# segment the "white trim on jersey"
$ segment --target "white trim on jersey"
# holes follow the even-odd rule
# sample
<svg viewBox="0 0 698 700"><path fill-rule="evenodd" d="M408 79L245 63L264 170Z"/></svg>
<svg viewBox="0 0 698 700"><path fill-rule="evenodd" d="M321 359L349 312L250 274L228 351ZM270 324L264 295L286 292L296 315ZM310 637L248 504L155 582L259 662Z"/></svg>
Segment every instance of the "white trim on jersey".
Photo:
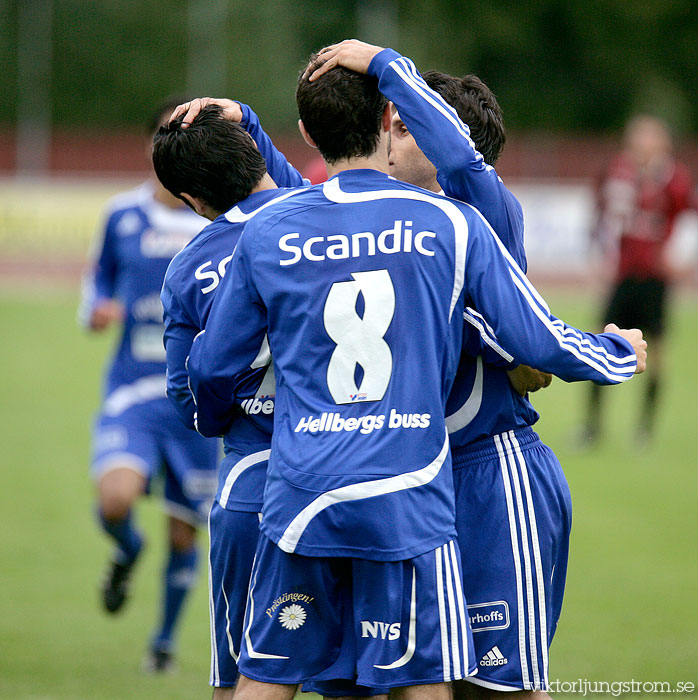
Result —
<svg viewBox="0 0 698 700"><path fill-rule="evenodd" d="M604 347L592 344L590 340L584 338L580 332L574 328L566 327L562 321L558 319L553 319L552 324L557 327L562 335L569 336L569 340L580 347L584 346L599 353L604 356L612 363L623 365L634 361L632 356L627 356L624 358L618 358L607 351Z"/></svg>
<svg viewBox="0 0 698 700"><path fill-rule="evenodd" d="M274 204L281 202L297 193L306 189L305 187L300 187L284 193L266 202L256 209L248 213L243 212L238 205L235 206L225 213L225 218L232 223L238 223L245 222L251 219L261 211Z"/></svg>
<svg viewBox="0 0 698 700"><path fill-rule="evenodd" d="M102 411L103 415L112 417L120 415L133 406L157 399L166 398L166 376L158 374L143 377L129 384L125 384L120 386L107 396L103 404Z"/></svg>
<svg viewBox="0 0 698 700"><path fill-rule="evenodd" d="M468 223L461 210L451 201L428 193L409 190L382 190L351 193L341 190L339 179L335 178L323 183L323 193L328 200L338 203L350 203L374 201L385 199L406 199L427 202L439 208L449 219L453 225L455 249L454 274L454 282L452 296L449 311L449 322L464 285L465 263L468 240Z"/></svg>
<svg viewBox="0 0 698 700"><path fill-rule="evenodd" d="M256 357L253 361L250 366L251 369L257 369L268 365L272 359L267 334L265 334L259 351Z"/></svg>
<svg viewBox="0 0 698 700"><path fill-rule="evenodd" d="M465 321L474 327L479 330L482 340L498 354L508 362L512 362L514 358L499 345L494 331L483 316L474 309L470 307L466 307L463 316Z"/></svg>
<svg viewBox="0 0 698 700"><path fill-rule="evenodd" d="M626 381L633 375L618 374L603 357L584 350L577 339L572 339L573 343L567 342L565 337L559 330L558 326L553 323L549 316L534 303L529 287L512 272L510 272L513 281L536 315L541 320L543 324L556 339L561 347L577 358L603 375L610 380L616 383ZM619 358L618 362L636 362L636 356L632 355L625 358Z"/></svg>
<svg viewBox="0 0 698 700"><path fill-rule="evenodd" d="M374 665L374 668L389 670L406 665L413 657L416 646L416 623L417 619L416 614L416 567L413 565L412 575L410 613L410 617L408 633L408 643L405 652L400 658L388 665Z"/></svg>
<svg viewBox="0 0 698 700"><path fill-rule="evenodd" d="M275 396L276 389L275 372L273 361L268 364L262 381L254 397L268 397Z"/></svg>
<svg viewBox="0 0 698 700"><path fill-rule="evenodd" d="M476 373L470 395L461 407L451 415L445 417L445 421L449 435L458 431L470 424L480 410L483 393L483 363L482 356L476 357Z"/></svg>
<svg viewBox="0 0 698 700"><path fill-rule="evenodd" d="M439 453L433 461L426 466L418 470L401 474L395 476L352 484L325 492L318 497L297 514L285 530L278 543L279 548L288 553L294 553L298 542L313 518L328 507L339 504L388 494L425 485L432 481L439 473L448 453L449 443L447 431L443 445Z"/></svg>
<svg viewBox="0 0 698 700"><path fill-rule="evenodd" d="M221 505L224 509L227 505L230 495L233 486L242 473L251 467L268 460L270 455L270 449L256 452L246 456L237 462L231 469L226 478L219 501Z"/></svg>
<svg viewBox="0 0 698 700"><path fill-rule="evenodd" d="M472 205L465 203L482 221L509 265L510 276L526 301L536 315L562 348L615 383L627 381L633 374L637 360L635 353L621 357L616 357L600 346L593 345L588 340L580 341L578 332L573 329L562 332L562 322L550 317L550 311L546 303L534 288L480 211ZM623 368L618 365L629 365Z"/></svg>

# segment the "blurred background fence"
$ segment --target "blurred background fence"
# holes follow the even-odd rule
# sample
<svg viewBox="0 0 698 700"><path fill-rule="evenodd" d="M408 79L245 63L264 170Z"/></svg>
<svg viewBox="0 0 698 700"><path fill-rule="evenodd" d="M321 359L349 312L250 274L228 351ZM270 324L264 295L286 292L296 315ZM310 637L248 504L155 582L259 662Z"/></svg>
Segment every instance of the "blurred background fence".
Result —
<svg viewBox="0 0 698 700"><path fill-rule="evenodd" d="M31 257L37 269L78 267L108 196L145 178L148 168L143 127L155 105L168 95L226 95L251 103L288 158L301 169L314 157L297 136L293 94L296 75L312 50L350 36L397 48L423 69L435 68L456 74L477 73L495 90L504 112L509 139L497 169L525 205L530 270L576 278L587 268L594 183L618 145L623 124L637 111L647 111L667 119L673 128L681 157L698 176L698 111L694 92L698 75L698 4L693 0L649 0L638 4L617 0L537 0L525 3L457 2L442 0L266 0L252 4L228 0L150 0L141 4L109 0L0 0L0 95L0 261L6 273L21 258ZM698 225L690 215L684 218L674 245L681 261L694 259Z"/></svg>

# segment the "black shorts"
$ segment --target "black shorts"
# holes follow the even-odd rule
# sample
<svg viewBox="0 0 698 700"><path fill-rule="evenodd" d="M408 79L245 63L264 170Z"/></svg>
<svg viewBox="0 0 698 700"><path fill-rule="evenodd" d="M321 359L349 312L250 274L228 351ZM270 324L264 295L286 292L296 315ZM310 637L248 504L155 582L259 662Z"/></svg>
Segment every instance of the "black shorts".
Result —
<svg viewBox="0 0 698 700"><path fill-rule="evenodd" d="M666 293L666 283L662 279L651 278L647 279L625 279L616 284L613 290L604 315L604 323L614 323L621 328L639 328L645 335L652 336L662 335L665 325Z"/></svg>

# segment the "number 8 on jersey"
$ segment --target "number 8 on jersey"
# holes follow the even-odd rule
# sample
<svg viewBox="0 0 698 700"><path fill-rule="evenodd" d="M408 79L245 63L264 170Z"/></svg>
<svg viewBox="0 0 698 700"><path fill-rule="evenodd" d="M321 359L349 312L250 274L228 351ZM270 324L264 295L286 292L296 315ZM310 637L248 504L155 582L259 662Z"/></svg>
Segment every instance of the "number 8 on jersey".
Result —
<svg viewBox="0 0 698 700"><path fill-rule="evenodd" d="M391 351L384 337L391 323L395 310L395 291L388 269L352 273L353 281L336 282L332 286L325 302L323 318L326 331L336 345L329 362L327 373L327 382L330 393L337 404L346 404L358 401L378 401L383 398L391 378L393 361ZM363 299L363 314L359 315L357 307L361 295ZM363 369L363 377L357 382L357 364Z"/></svg>

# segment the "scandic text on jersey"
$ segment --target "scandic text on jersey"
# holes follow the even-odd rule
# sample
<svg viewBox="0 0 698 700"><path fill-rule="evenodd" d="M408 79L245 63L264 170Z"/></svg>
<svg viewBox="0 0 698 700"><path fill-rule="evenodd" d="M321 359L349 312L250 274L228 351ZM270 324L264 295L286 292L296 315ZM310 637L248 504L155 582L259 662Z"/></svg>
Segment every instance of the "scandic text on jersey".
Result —
<svg viewBox="0 0 698 700"><path fill-rule="evenodd" d="M322 261L326 259L338 259L357 258L363 255L374 256L377 250L382 253L391 254L402 252L410 253L414 251L424 256L434 256L435 252L425 246L425 238L435 238L437 233L427 230L413 233L412 227L413 222L396 220L393 226L383 231L377 235L370 231L358 232L350 235L336 234L325 236L314 236L307 239L302 245L295 245L291 242L300 238L300 233L289 233L279 239L279 248L285 253L290 253L292 257L280 259L280 265L285 266L292 265L304 258L310 261Z"/></svg>

